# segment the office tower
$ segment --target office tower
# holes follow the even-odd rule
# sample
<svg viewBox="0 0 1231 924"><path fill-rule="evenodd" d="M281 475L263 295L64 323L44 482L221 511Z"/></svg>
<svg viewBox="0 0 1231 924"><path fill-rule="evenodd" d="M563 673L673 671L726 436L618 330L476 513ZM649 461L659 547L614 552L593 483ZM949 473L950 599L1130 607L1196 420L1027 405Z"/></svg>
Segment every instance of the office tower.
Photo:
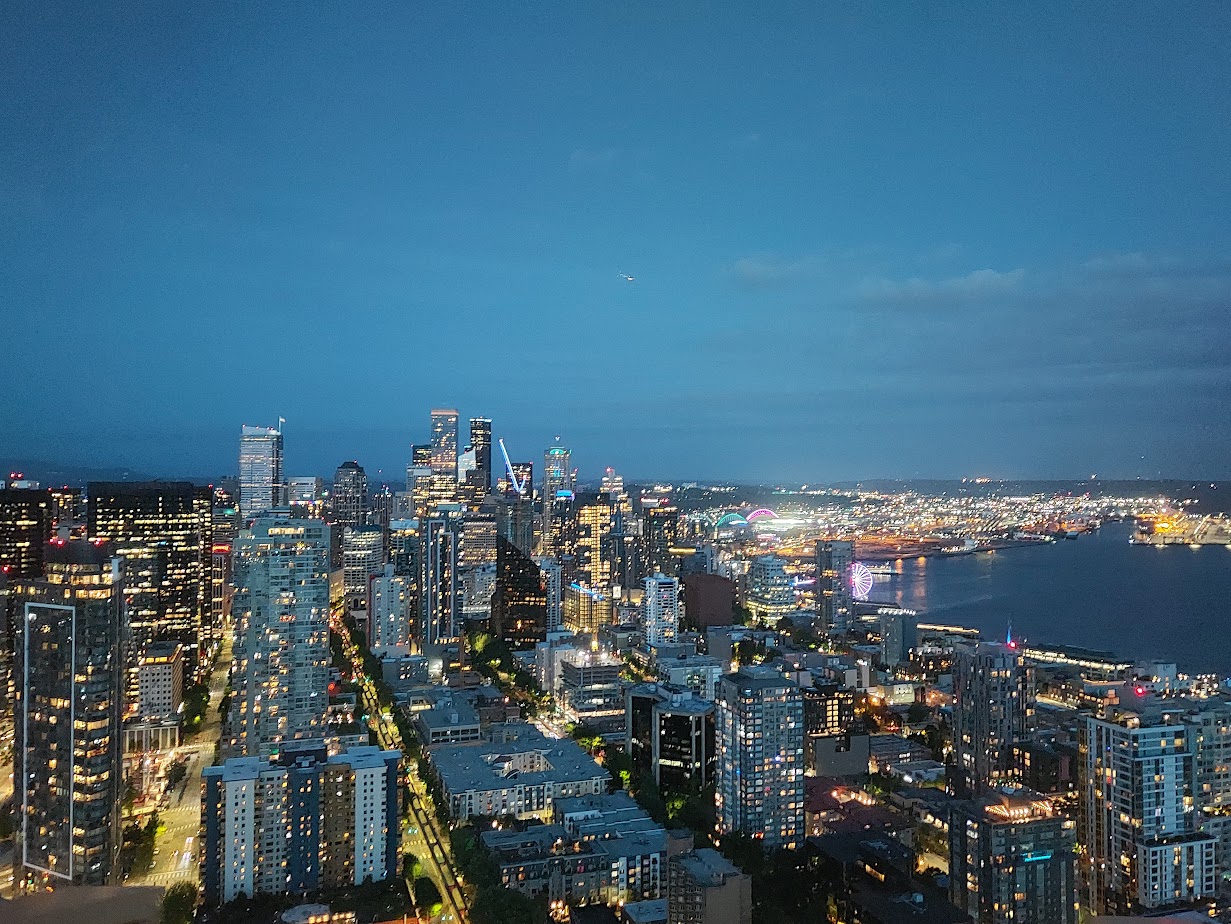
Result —
<svg viewBox="0 0 1231 924"><path fill-rule="evenodd" d="M188 482L91 482L88 486L88 536L109 541L113 552L125 558L125 589L131 649L130 666L134 666L145 646L156 639L174 639L184 645L185 663L191 673L197 671L203 626L209 626L213 561L213 489L195 486Z"/></svg>
<svg viewBox="0 0 1231 924"><path fill-rule="evenodd" d="M675 506L666 505L647 508L643 516L643 544L642 565L646 575L661 574L671 577L678 577L679 569L679 558L671 551L678 546L679 512Z"/></svg>
<svg viewBox="0 0 1231 924"><path fill-rule="evenodd" d="M341 464L335 472L330 500L332 511L332 521L336 528L355 527L367 525L368 495L368 481L364 469L355 461L348 461Z"/></svg>
<svg viewBox="0 0 1231 924"><path fill-rule="evenodd" d="M758 618L772 622L795 610L795 596L793 580L785 568L785 561L779 556L768 554L757 556L751 563L748 575L749 579L747 599L747 607Z"/></svg>
<svg viewBox="0 0 1231 924"><path fill-rule="evenodd" d="M237 757L203 770L201 878L206 903L217 905L260 894L299 894L324 889L349 887L398 875L399 823L397 779L401 753L361 745L329 758L322 743L306 742L265 758Z"/></svg>
<svg viewBox="0 0 1231 924"><path fill-rule="evenodd" d="M951 901L970 915L977 924L1077 924L1077 910L1075 880L1075 822L1056 811L1047 799L1031 791L1005 788L955 806L949 823Z"/></svg>
<svg viewBox="0 0 1231 924"><path fill-rule="evenodd" d="M574 543L572 551L576 562L574 580L586 587L609 595L612 589L611 546L610 536L611 530L612 508L605 494L577 494L576 526Z"/></svg>
<svg viewBox="0 0 1231 924"><path fill-rule="evenodd" d="M575 582L566 583L563 589L562 621L565 627L575 632L586 633L593 633L603 626L612 624L614 615L613 603L609 595Z"/></svg>
<svg viewBox="0 0 1231 924"><path fill-rule="evenodd" d="M65 486L47 490L51 500L52 530L69 530L83 520L84 516L83 493L81 489Z"/></svg>
<svg viewBox="0 0 1231 924"><path fill-rule="evenodd" d="M1029 707L1027 676L1023 657L1017 648L1008 644L982 643L975 646L955 650L952 669L954 694L953 715L953 743L956 763L954 789L961 798L973 798L988 788L1016 782L1021 776L1014 759L1014 745L1024 738Z"/></svg>
<svg viewBox="0 0 1231 924"><path fill-rule="evenodd" d="M233 547L238 527L238 508L235 496L232 492L216 487L213 494L212 523L212 536L209 605L207 624L203 629L203 645L207 640L211 647L221 643L225 622L230 612Z"/></svg>
<svg viewBox="0 0 1231 924"><path fill-rule="evenodd" d="M542 497L543 523L542 532L545 542L553 533L552 521L555 514L554 503L558 495L566 491L570 496L573 488L570 465L570 451L559 444L560 437L556 437L555 444L547 449L544 454L544 464Z"/></svg>
<svg viewBox="0 0 1231 924"><path fill-rule="evenodd" d="M183 669L182 646L174 641L150 643L146 648L137 669L137 716L141 721L158 722L177 717L183 698Z"/></svg>
<svg viewBox="0 0 1231 924"><path fill-rule="evenodd" d="M422 516L426 514L429 502L432 473L430 464L426 462L413 462L407 466L406 491L411 497L414 516Z"/></svg>
<svg viewBox="0 0 1231 924"><path fill-rule="evenodd" d="M681 610L679 598L679 583L677 579L658 574L645 578L643 604L645 637L647 645L656 646L674 643L678 637L681 626Z"/></svg>
<svg viewBox="0 0 1231 924"><path fill-rule="evenodd" d="M288 503L291 508L305 511L311 516L320 518L323 512L323 503L325 495L324 482L322 478L314 476L299 476L288 479Z"/></svg>
<svg viewBox="0 0 1231 924"><path fill-rule="evenodd" d="M244 425L241 430L239 462L239 506L241 517L249 519L261 513L284 507L287 503L283 464L283 437L279 429Z"/></svg>
<svg viewBox="0 0 1231 924"><path fill-rule="evenodd" d="M563 608L564 586L562 570L559 562L553 558L539 557L534 559L540 570L545 601L546 625L547 632L558 631L563 624Z"/></svg>
<svg viewBox="0 0 1231 924"><path fill-rule="evenodd" d="M321 521L272 515L258 517L236 539L234 615L236 626L233 678L235 696L231 716L234 745L246 755L257 756L289 740L322 736L324 728L330 655L328 636L330 527Z"/></svg>
<svg viewBox="0 0 1231 924"><path fill-rule="evenodd" d="M367 627L369 644L371 648L410 647L410 615L413 598L409 577L397 573L396 565L389 563L381 573L371 578L369 596Z"/></svg>
<svg viewBox="0 0 1231 924"><path fill-rule="evenodd" d="M799 688L768 666L746 666L720 680L717 693L716 732L717 761L715 798L719 833L739 831L761 841L766 848L801 846L806 832L804 818L804 726L803 701Z"/></svg>
<svg viewBox="0 0 1231 924"><path fill-rule="evenodd" d="M485 505L483 510L466 512L461 517L459 525L459 549L458 553L459 567L465 569L497 564L497 516L493 507Z"/></svg>
<svg viewBox="0 0 1231 924"><path fill-rule="evenodd" d="M515 494L532 498L534 493L534 481L533 464L529 462L514 462L510 461L497 479L496 486L497 492L501 494Z"/></svg>
<svg viewBox="0 0 1231 924"><path fill-rule="evenodd" d="M118 879L116 860L120 844L119 812L122 793L120 720L124 670L120 646L123 621L122 564L105 541L55 540L44 549L44 578L14 581L10 589L19 613L15 681L14 803L17 809L17 847L13 867L20 888L38 889L57 880L88 885L112 884Z"/></svg>
<svg viewBox="0 0 1231 924"><path fill-rule="evenodd" d="M52 498L50 492L44 490L0 488L0 572L12 578L35 578L43 573L42 558L45 544L51 538L53 525Z"/></svg>
<svg viewBox="0 0 1231 924"><path fill-rule="evenodd" d="M454 409L432 409L431 414L431 466L434 474L447 476L457 483L458 452L457 427L458 423L458 412Z"/></svg>
<svg viewBox="0 0 1231 924"><path fill-rule="evenodd" d="M497 522L496 527L498 536L514 545L527 555L534 553L534 521L533 502L530 496L512 492L499 495L496 511Z"/></svg>
<svg viewBox="0 0 1231 924"><path fill-rule="evenodd" d="M1086 717L1080 748L1084 791L1080 792L1078 841L1083 845L1084 879L1089 890L1089 906L1095 915L1129 915L1198 902L1216 896L1218 837L1201 832L1200 794L1194 791L1197 744L1195 729L1176 712L1148 706L1138 711L1111 706L1105 719Z"/></svg>
<svg viewBox="0 0 1231 924"><path fill-rule="evenodd" d="M628 590L637 585L640 568L639 542L640 536L639 523L625 512L623 505L617 505L613 512L610 535L612 578L613 587L621 596L625 596Z"/></svg>
<svg viewBox="0 0 1231 924"><path fill-rule="evenodd" d="M881 648L881 659L883 664L890 667L909 661L911 650L917 645L917 635L918 615L916 610L885 605L876 608L876 614L880 624Z"/></svg>
<svg viewBox="0 0 1231 924"><path fill-rule="evenodd" d="M392 491L388 484L382 484L379 489L371 493L367 514L367 521L369 525L377 526L383 529L387 529L390 521L403 515L398 509L398 499L401 495Z"/></svg>
<svg viewBox="0 0 1231 924"><path fill-rule="evenodd" d="M817 541L816 550L816 575L815 591L821 626L827 632L838 634L846 632L850 627L854 612L850 576L854 560L854 545L853 541Z"/></svg>
<svg viewBox="0 0 1231 924"><path fill-rule="evenodd" d="M378 526L345 527L343 534L343 549L344 591L349 603L354 604L367 600L369 582L372 577L381 573L385 565L384 531Z"/></svg>
<svg viewBox="0 0 1231 924"><path fill-rule="evenodd" d="M625 748L636 771L652 774L657 785L665 792L685 792L707 786L714 780L715 760L715 705L687 690L654 683L646 683L628 687L625 697Z"/></svg>
<svg viewBox="0 0 1231 924"><path fill-rule="evenodd" d="M752 924L752 879L713 848L704 848L671 857L668 862L667 924Z"/></svg>
<svg viewBox="0 0 1231 924"><path fill-rule="evenodd" d="M443 518L432 518L425 523L423 537L423 577L421 583L421 641L423 645L436 645L455 636L460 627L461 607L459 595L460 583L458 579L458 538L455 524Z"/></svg>
<svg viewBox="0 0 1231 924"><path fill-rule="evenodd" d="M558 558L565 569L566 578L570 581L574 580L576 575L576 550L578 529L577 512L577 498L572 490L558 490L551 499L544 498L543 503L545 529L542 535L541 546L546 553Z"/></svg>
<svg viewBox="0 0 1231 924"><path fill-rule="evenodd" d="M473 480L484 496L491 489L492 464L492 431L490 418L470 418L470 445L475 454L475 466Z"/></svg>
<svg viewBox="0 0 1231 924"><path fill-rule="evenodd" d="M532 648L537 643L545 640L547 632L547 597L540 568L527 553L502 537L497 537L496 586L492 601L491 632L514 649Z"/></svg>

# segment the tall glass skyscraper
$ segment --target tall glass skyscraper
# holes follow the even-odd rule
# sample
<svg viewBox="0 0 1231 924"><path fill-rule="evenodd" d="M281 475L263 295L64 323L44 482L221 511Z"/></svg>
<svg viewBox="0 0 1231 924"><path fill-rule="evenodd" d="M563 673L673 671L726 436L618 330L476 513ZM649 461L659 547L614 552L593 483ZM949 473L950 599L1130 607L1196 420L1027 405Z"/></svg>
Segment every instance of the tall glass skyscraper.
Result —
<svg viewBox="0 0 1231 924"><path fill-rule="evenodd" d="M54 541L46 547L44 579L16 582L11 591L18 605L14 771L14 803L18 808L15 871L20 888L38 888L58 880L91 885L113 884L118 877L116 860L120 844L121 758L120 728L123 667L120 649L122 622L122 561L112 555L109 543L80 540Z"/></svg>
<svg viewBox="0 0 1231 924"><path fill-rule="evenodd" d="M248 518L263 512L287 506L286 485L283 467L283 438L279 429L244 425L241 430L239 462L239 500L241 517Z"/></svg>
<svg viewBox="0 0 1231 924"><path fill-rule="evenodd" d="M456 481L458 458L458 413L456 409L432 409L431 414L431 468L436 475L451 475Z"/></svg>
<svg viewBox="0 0 1231 924"><path fill-rule="evenodd" d="M475 468L470 478L484 496L491 488L492 462L492 423L489 418L470 418L470 445L475 454Z"/></svg>

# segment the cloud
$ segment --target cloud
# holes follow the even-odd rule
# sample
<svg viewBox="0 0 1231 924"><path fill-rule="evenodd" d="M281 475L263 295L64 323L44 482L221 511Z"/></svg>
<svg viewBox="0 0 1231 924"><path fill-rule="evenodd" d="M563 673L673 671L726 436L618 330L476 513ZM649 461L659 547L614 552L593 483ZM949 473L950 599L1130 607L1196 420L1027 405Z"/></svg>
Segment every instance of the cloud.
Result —
<svg viewBox="0 0 1231 924"><path fill-rule="evenodd" d="M824 262L823 258L816 256L807 256L790 259L771 254L759 254L740 258L731 266L731 274L738 284L751 288L771 287L810 275L820 270Z"/></svg>
<svg viewBox="0 0 1231 924"><path fill-rule="evenodd" d="M905 306L946 302L963 303L1013 292L1019 288L1026 274L1024 269L1019 268L1007 272L985 269L976 270L964 275L937 280L926 280L918 277L902 280L883 278L868 278L858 288L858 295L863 301L882 304L897 304Z"/></svg>
<svg viewBox="0 0 1231 924"><path fill-rule="evenodd" d="M569 159L569 168L575 171L585 171L605 169L610 167L620 159L622 153L620 149L612 147L598 148L583 147L573 150Z"/></svg>

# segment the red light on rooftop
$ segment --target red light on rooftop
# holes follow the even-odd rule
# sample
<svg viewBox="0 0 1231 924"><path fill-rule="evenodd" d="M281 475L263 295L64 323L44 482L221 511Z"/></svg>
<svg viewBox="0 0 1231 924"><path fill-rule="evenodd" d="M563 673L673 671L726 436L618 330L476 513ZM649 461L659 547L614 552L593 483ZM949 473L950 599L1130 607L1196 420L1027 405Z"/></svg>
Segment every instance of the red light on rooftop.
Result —
<svg viewBox="0 0 1231 924"><path fill-rule="evenodd" d="M1146 692L1144 686L1137 685L1134 691L1137 696L1143 696Z"/></svg>

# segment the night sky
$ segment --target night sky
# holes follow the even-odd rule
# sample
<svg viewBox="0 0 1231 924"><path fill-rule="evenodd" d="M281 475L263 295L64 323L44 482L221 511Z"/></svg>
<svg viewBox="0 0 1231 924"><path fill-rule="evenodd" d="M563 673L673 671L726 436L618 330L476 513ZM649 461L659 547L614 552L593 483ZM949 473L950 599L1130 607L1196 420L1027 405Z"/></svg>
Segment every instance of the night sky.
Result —
<svg viewBox="0 0 1231 924"><path fill-rule="evenodd" d="M491 417L514 457L535 459L558 432L586 479L610 464L634 477L785 481L982 474L1005 477L1231 477L1231 5L1219 3L852 4L604 2L7 4L0 19L0 457L130 466L162 475L233 473L240 424L286 421L287 474L329 473L344 458L392 472L404 466L411 442L426 442L431 406Z"/></svg>

